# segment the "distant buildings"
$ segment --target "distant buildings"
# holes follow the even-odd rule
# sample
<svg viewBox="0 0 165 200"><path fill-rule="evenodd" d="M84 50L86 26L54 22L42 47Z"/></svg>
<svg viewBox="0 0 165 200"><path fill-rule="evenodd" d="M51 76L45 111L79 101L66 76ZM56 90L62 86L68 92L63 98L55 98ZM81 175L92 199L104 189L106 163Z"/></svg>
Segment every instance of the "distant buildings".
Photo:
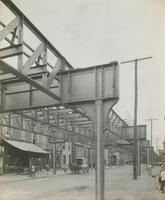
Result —
<svg viewBox="0 0 165 200"><path fill-rule="evenodd" d="M165 162L165 140L163 143L163 149L161 150L159 150L159 161L164 162Z"/></svg>
<svg viewBox="0 0 165 200"><path fill-rule="evenodd" d="M89 145L78 142L71 142L67 141L64 143L56 143L51 140L51 138L47 137L46 134L50 134L47 126L42 127L42 134L36 134L24 130L28 130L28 120L23 121L23 127L21 130L7 127L1 127L0 140L0 174L11 172L13 171L22 172L26 169L30 169L32 165L35 165L37 170L46 169L47 164L49 167L49 169L53 168L55 163L57 169L63 169L64 167L68 167L78 159L82 159L84 163L88 165L89 168L94 168L95 166L96 155L95 154L95 148ZM105 149L104 158L104 162L105 166L110 166L130 164L132 163L132 155L128 152L117 149ZM36 123L34 127L33 131L36 132L41 129L40 124ZM21 122L16 118L11 121L11 126ZM55 152L53 152L53 146L55 146Z"/></svg>

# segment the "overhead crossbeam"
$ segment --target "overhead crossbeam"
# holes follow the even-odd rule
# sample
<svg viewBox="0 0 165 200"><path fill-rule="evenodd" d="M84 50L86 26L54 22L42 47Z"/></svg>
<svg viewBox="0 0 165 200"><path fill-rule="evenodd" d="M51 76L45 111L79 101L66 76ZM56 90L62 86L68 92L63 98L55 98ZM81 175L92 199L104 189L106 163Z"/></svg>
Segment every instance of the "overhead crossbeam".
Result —
<svg viewBox="0 0 165 200"><path fill-rule="evenodd" d="M6 58L11 57L22 54L23 50L23 47L20 43L19 45L15 45L13 46L0 49L0 59L2 59Z"/></svg>
<svg viewBox="0 0 165 200"><path fill-rule="evenodd" d="M39 119L38 116L37 111L35 115L32 116L32 112L31 115L27 114L25 114L22 112L21 112L14 114L10 114L10 117L6 116L6 123L1 123L0 125L3 126L21 131L21 130L27 132L45 136L49 137L51 136L59 140L60 138L64 143L66 140L65 134L68 133L66 134L70 137L68 138L72 138L72 141L78 141L84 143L84 142L87 143L90 141L92 142L93 140L91 136L81 134L77 132L69 130L68 127L61 127L55 124L56 123L51 124L50 125L49 120L44 119L44 120ZM48 130L47 134L43 133L42 128L43 126L43 129L46 124L49 128L50 132ZM40 125L40 129L36 128L34 128L31 126L37 123L41 124ZM27 126L24 127L22 122L26 123L26 125L30 123L30 126L27 130ZM20 123L14 123L14 125L13 126L11 122L15 122L13 121L17 121ZM60 136L61 134L62 138L58 136ZM44 113L43 115L45 115ZM10 124L9 122L10 120Z"/></svg>
<svg viewBox="0 0 165 200"><path fill-rule="evenodd" d="M18 77L31 85L36 88L43 92L49 96L56 100L60 100L60 97L55 94L46 88L35 81L29 77L23 74L17 70L12 67L8 64L0 60L0 67L3 71L3 68L6 68L7 71L10 72L17 77Z"/></svg>
<svg viewBox="0 0 165 200"><path fill-rule="evenodd" d="M122 128L123 126L127 126L127 125L123 119L113 110L110 110L109 116L108 119L107 128L111 131L109 132L117 133L120 138L123 138L122 132Z"/></svg>

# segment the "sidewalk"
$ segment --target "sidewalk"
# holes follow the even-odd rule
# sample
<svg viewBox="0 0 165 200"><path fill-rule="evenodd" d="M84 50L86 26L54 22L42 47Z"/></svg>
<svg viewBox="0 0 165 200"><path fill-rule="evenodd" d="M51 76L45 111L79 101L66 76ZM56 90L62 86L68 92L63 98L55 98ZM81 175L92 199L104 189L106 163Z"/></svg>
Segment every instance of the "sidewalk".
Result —
<svg viewBox="0 0 165 200"><path fill-rule="evenodd" d="M116 168L116 170L110 170L106 172L106 190L105 188L106 194L106 200L110 200L108 199L115 200L165 200L165 194L161 193L161 191L156 189L156 179L152 177L150 173L148 173L147 167L143 165L141 169L141 175L137 180L133 180L133 177L132 166L130 166L123 168Z"/></svg>
<svg viewBox="0 0 165 200"><path fill-rule="evenodd" d="M45 178L53 176L68 174L70 172L68 171L67 173L62 170L57 170L56 174L53 174L52 170L48 171L44 170L45 171L40 171L34 174L36 175L33 177L29 177L29 175L25 175L13 174L15 173L11 174L5 174L0 176L0 184L10 183L13 182L24 181L34 179Z"/></svg>

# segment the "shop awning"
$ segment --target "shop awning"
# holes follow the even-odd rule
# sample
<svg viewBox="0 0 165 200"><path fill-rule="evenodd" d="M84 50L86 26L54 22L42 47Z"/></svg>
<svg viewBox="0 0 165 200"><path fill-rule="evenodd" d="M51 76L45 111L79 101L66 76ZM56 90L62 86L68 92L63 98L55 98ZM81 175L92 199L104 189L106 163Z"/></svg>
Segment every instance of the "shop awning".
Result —
<svg viewBox="0 0 165 200"><path fill-rule="evenodd" d="M19 141L4 139L3 139L4 141L14 147L26 152L38 153L43 154L48 154L48 152L37 146L31 143Z"/></svg>

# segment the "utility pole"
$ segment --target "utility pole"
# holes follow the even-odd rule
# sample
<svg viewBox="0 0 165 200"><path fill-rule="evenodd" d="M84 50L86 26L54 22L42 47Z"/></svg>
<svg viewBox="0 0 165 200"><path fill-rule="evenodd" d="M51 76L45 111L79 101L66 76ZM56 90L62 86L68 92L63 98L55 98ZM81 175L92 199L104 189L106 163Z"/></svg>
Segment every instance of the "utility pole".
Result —
<svg viewBox="0 0 165 200"><path fill-rule="evenodd" d="M152 146L153 140L153 121L155 120L159 120L157 119L149 118L151 119L146 119L146 121L150 121L151 127L151 166L153 163L153 144Z"/></svg>
<svg viewBox="0 0 165 200"><path fill-rule="evenodd" d="M135 88L134 105L134 135L133 152L133 176L134 180L137 180L137 176L138 172L137 168L138 162L138 144L137 127L137 114L138 98L138 76L137 71L138 61L147 60L145 59L150 59L153 57L147 57L143 58L140 58L127 61L121 62L121 64L132 63L132 62L135 63Z"/></svg>

